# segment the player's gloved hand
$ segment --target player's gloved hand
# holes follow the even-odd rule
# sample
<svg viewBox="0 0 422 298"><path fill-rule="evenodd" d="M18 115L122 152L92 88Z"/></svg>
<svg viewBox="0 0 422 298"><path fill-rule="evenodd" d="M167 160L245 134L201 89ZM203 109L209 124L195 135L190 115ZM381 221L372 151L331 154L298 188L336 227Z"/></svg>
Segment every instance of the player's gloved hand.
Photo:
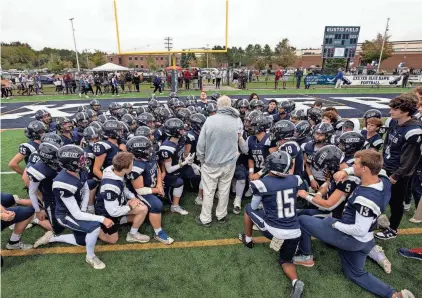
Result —
<svg viewBox="0 0 422 298"><path fill-rule="evenodd" d="M195 155L195 153L189 153L188 156L187 156L182 164L185 165L191 165L193 163Z"/></svg>
<svg viewBox="0 0 422 298"><path fill-rule="evenodd" d="M193 163L192 162L191 166L195 175L201 175L201 170L200 166L197 165Z"/></svg>

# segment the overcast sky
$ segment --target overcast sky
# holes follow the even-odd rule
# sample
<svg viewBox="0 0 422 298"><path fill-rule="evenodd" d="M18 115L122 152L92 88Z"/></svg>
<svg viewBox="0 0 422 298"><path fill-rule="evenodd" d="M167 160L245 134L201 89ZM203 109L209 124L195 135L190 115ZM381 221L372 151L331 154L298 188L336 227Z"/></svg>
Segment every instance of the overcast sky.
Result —
<svg viewBox="0 0 422 298"><path fill-rule="evenodd" d="M361 26L359 42L374 38L377 32L383 32L386 24L386 18L390 17L390 33L393 40L422 40L421 0L362 0L340 1L290 0L229 0L229 46L240 46L244 47L250 43L268 44L273 47L281 38L288 38L293 46L300 48L318 47L322 44L324 25L340 25ZM36 49L47 47L73 49L72 31L69 18L73 17L78 51L98 49L108 52L117 52L117 47L112 0L2 0L1 19L1 42L17 41L26 42ZM224 44L225 24L225 0L117 0L122 51L134 50L143 51L164 49L164 37L173 36L175 49L204 47L208 45Z"/></svg>

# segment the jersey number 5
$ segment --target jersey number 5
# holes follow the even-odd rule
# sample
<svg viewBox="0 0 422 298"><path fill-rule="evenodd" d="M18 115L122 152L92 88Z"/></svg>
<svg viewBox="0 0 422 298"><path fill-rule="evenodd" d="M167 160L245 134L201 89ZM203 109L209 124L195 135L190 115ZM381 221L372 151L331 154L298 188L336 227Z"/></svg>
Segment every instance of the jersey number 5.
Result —
<svg viewBox="0 0 422 298"><path fill-rule="evenodd" d="M289 218L295 216L295 200L293 196L293 189L285 189L287 190L279 191L277 193L277 200L278 218Z"/></svg>

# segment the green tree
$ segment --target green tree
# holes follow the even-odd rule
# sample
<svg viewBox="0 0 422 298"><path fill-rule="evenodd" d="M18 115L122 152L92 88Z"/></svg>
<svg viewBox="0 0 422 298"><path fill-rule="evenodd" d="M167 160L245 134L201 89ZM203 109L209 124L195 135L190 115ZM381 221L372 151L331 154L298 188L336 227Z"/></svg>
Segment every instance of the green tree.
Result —
<svg viewBox="0 0 422 298"><path fill-rule="evenodd" d="M155 58L151 56L148 56L146 60L147 66L149 70L156 71L157 69L157 64Z"/></svg>
<svg viewBox="0 0 422 298"><path fill-rule="evenodd" d="M271 48L268 44L266 44L263 49L262 52L262 54L264 61L265 64L272 64L273 52Z"/></svg>
<svg viewBox="0 0 422 298"><path fill-rule="evenodd" d="M290 45L288 40L289 39L285 38L276 45L274 53L274 57L273 61L278 65L285 68L294 64L296 60L296 57L295 48Z"/></svg>
<svg viewBox="0 0 422 298"><path fill-rule="evenodd" d="M346 66L347 61L343 58L329 58L331 59L326 59L326 61L324 65L324 69L323 73L326 74L333 75L337 73L339 68L343 68L343 70Z"/></svg>
<svg viewBox="0 0 422 298"><path fill-rule="evenodd" d="M95 50L95 52L90 55L90 60L95 66L99 66L104 64L105 62L106 64L106 57L105 59L106 53L99 50Z"/></svg>
<svg viewBox="0 0 422 298"><path fill-rule="evenodd" d="M380 55L383 42L383 38L382 34L378 33L376 38L372 40L365 40L362 45L362 62L369 63L373 62L371 61L376 61L381 62L386 59L392 56L393 51L393 47L391 42L389 41L390 37L391 36L386 36L386 41L385 41L383 53L381 61L378 61Z"/></svg>
<svg viewBox="0 0 422 298"><path fill-rule="evenodd" d="M135 64L132 62L131 61L128 65L129 68L135 68Z"/></svg>

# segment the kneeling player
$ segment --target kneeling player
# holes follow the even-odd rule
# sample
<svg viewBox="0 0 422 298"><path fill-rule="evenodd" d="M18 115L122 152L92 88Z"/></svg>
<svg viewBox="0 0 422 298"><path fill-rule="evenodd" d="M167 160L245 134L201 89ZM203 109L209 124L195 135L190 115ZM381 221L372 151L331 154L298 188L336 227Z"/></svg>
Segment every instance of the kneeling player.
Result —
<svg viewBox="0 0 422 298"><path fill-rule="evenodd" d="M127 176L130 181L128 181L127 185L130 191L137 194L141 201L145 203L149 210L149 220L155 232L155 239L165 244L171 244L175 241L165 233L161 226L161 214L163 210L163 204L157 195L164 197L164 191L161 172L158 166L156 156L153 150L151 141L147 137L141 136L137 136L130 139L126 145L128 152L132 153L135 158L132 170L132 172Z"/></svg>
<svg viewBox="0 0 422 298"><path fill-rule="evenodd" d="M63 168L54 180L53 186L53 190L56 202L56 208L55 212L58 223L64 227L71 229L73 234L67 235L68 242L77 245L86 245L86 262L91 265L94 269L104 269L105 265L94 253L95 247L100 231L100 223L110 228L114 223L109 219L101 216L90 214L86 212L89 198L89 189L87 183L85 153L81 148L75 145L66 145L58 150L58 157L60 165Z"/></svg>
<svg viewBox="0 0 422 298"><path fill-rule="evenodd" d="M100 239L106 242L114 244L119 240L118 231L121 224L133 223L129 233L127 234L126 241L131 242L136 242L145 243L150 240L150 236L139 234L138 229L142 224L148 212L148 208L141 201L136 198L134 194L127 189L125 185L125 176L131 173L133 165L133 154L126 152L120 152L112 160L112 165L104 170L99 192L97 194L95 206L95 213L103 216L112 220L114 224L111 226L101 225Z"/></svg>
<svg viewBox="0 0 422 298"><path fill-rule="evenodd" d="M280 263L283 270L292 282L293 289L290 297L300 298L304 289L304 283L298 279L295 266L292 262L292 260L298 246L301 234L299 223L296 214L296 195L299 189L303 184L300 177L287 174L292 166L292 158L285 152L281 151L277 151L268 156L265 163L265 170L269 174L259 180L251 181L250 184L253 195L252 202L246 206L244 215L245 233L239 234L239 238L245 246L252 248L254 245L252 238L252 227L254 223L267 238L272 239L271 247L276 250L280 250ZM258 210L258 205L262 200L263 210Z"/></svg>
<svg viewBox="0 0 422 298"><path fill-rule="evenodd" d="M376 227L377 217L384 211L391 197L391 184L388 177L383 175L377 175L381 170L383 162L381 154L371 150L363 150L355 154L354 174L361 179L361 183L349 197L344 212L339 220L329 217L322 220L311 216L304 215L299 217L300 228L302 232L299 249L301 255L294 258L295 264L313 265L312 245L311 236L338 248L339 254L345 276L366 290L380 297L403 298L414 298L413 294L406 290L397 292L390 286L364 270L366 258L374 246L374 238L373 231Z"/></svg>

